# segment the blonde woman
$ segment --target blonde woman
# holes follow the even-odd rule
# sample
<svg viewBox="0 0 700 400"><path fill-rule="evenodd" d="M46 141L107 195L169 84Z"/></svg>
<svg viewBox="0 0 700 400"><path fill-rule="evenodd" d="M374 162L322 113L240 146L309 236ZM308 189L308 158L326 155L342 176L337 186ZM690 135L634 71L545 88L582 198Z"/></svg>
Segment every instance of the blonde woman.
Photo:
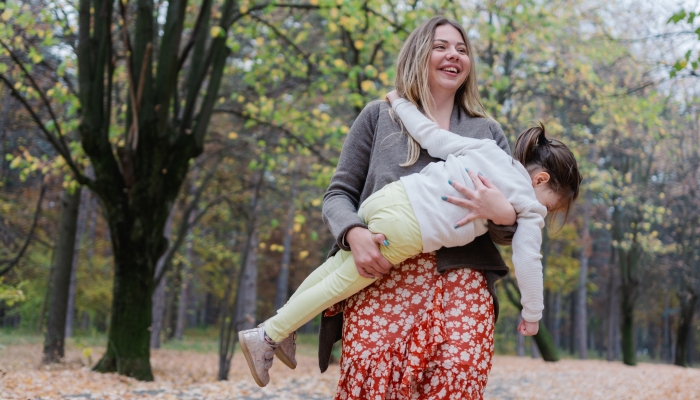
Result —
<svg viewBox="0 0 700 400"><path fill-rule="evenodd" d="M383 235L370 232L361 218L385 194L384 185L421 169L433 160L410 136L398 134L403 130L385 102L375 102L367 106L351 128L324 203L324 218L337 238L340 251L309 277L280 312L259 328L239 333L241 346L257 383L261 386L267 385L273 352L288 366L295 367L293 330L339 298L344 298L380 278L377 283L349 299L346 305L341 378L337 398L431 398L448 394L453 398L480 397L485 385L492 353L493 329L496 309L489 284L508 271L492 243L487 236L478 237L470 247L443 249L406 260L421 251L417 242L403 247L399 238L410 234L404 224L392 223L390 215L371 226L396 241L392 248ZM473 137L494 139L507 152L508 147L499 126L486 115L478 97L475 68L469 56L472 52L464 30L457 24L442 18L434 18L421 26L409 37L398 59L396 88L399 94L418 106L442 128ZM515 220L514 210L502 194L489 183L473 176L475 191L461 185L444 182L448 201L469 208L455 224L461 226L476 218L486 218L506 225ZM432 239L430 249L467 242L448 235L439 240ZM323 328L321 346L331 344L337 336L332 334L329 341L323 340L329 330ZM513 232L511 228L493 228L504 237ZM495 147L492 158L509 158ZM327 363L323 346L320 353L322 371ZM397 208L412 209L405 198ZM398 265L392 269L384 255ZM440 207L431 207L428 213L439 212ZM358 214L357 207L366 199Z"/></svg>
<svg viewBox="0 0 700 400"><path fill-rule="evenodd" d="M477 218L490 219L489 233L462 247L442 248L433 253L425 253L392 267L378 249L384 238L369 232L357 213L358 206L374 192L404 176L421 171L428 163L436 161L408 135L395 134L403 130L386 101L369 103L354 123L345 142L336 171L324 199L323 216L337 241L335 250L351 250L358 272L365 277L381 277L377 282L325 313L320 334L319 361L322 371L327 367L332 343L342 337L341 375L336 394L336 399L404 399L409 398L478 399L483 397L493 354L493 331L498 309L493 284L508 271L491 239L507 244L512 236L516 214L506 197L487 180L469 171L476 189L472 191L454 182L451 188L445 181L447 201L468 208L463 219L454 223L462 225ZM396 87L398 94L416 105L442 128L463 136L492 139L506 152L511 152L499 124L488 116L479 98L474 52L464 29L456 22L437 17L422 24L407 39L398 57Z"/></svg>

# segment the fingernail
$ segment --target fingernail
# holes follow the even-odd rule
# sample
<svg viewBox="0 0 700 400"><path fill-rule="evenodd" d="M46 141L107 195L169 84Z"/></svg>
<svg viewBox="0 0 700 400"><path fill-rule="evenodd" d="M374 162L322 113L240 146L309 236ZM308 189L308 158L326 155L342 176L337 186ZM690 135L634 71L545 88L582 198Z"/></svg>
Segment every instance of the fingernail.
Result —
<svg viewBox="0 0 700 400"><path fill-rule="evenodd" d="M447 199L447 197L445 196L441 196L441 199L444 201L448 200Z"/></svg>
<svg viewBox="0 0 700 400"><path fill-rule="evenodd" d="M465 171L468 172L469 172L469 169L465 167Z"/></svg>
<svg viewBox="0 0 700 400"><path fill-rule="evenodd" d="M483 176L483 175L479 170L478 175Z"/></svg>
<svg viewBox="0 0 700 400"><path fill-rule="evenodd" d="M389 245L388 239L387 241L386 238L383 242L384 245L388 247Z"/></svg>
<svg viewBox="0 0 700 400"><path fill-rule="evenodd" d="M448 180L448 182L451 186L452 185L452 181L450 180Z"/></svg>
<svg viewBox="0 0 700 400"><path fill-rule="evenodd" d="M455 226L454 224L454 229L456 229L460 226L457 224Z"/></svg>

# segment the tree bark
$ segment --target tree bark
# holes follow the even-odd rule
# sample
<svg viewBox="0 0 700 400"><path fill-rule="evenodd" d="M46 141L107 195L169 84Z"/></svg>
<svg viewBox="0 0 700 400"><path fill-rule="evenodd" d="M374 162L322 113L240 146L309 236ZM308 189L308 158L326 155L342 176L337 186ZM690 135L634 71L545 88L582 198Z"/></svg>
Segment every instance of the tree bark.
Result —
<svg viewBox="0 0 700 400"><path fill-rule="evenodd" d="M617 291L616 278L614 264L610 263L610 274L608 288L608 308L607 345L606 358L609 362L617 359L617 354L616 349L618 341L617 340L617 333L619 326L618 312L619 308L617 301Z"/></svg>
<svg viewBox="0 0 700 400"><path fill-rule="evenodd" d="M525 355L525 346L524 341L525 343L524 336L516 329L516 355L520 357L524 357ZM519 313L518 318L518 326L522 321L522 317Z"/></svg>
<svg viewBox="0 0 700 400"><path fill-rule="evenodd" d="M295 207L294 200L296 197L294 181L292 184L292 193L290 197L290 204L286 218L286 229L283 244L284 248L279 272L276 283L276 292L272 310L277 311L286 303L288 296L288 291L289 271L291 258L293 233L294 233L294 217L296 208Z"/></svg>
<svg viewBox="0 0 700 400"><path fill-rule="evenodd" d="M634 329L634 302L630 293L623 292L623 295L621 311L622 321L622 344L623 362L627 365L634 366L637 364L636 355L636 351Z"/></svg>
<svg viewBox="0 0 700 400"><path fill-rule="evenodd" d="M165 305L167 276L163 276L161 280L154 291L152 298L152 318L150 338L150 347L156 349L161 347L161 335L163 324L165 309ZM173 212L171 211L164 229L164 236L169 239L172 237L172 226ZM154 277L159 275L165 267L165 255L160 257L156 266Z"/></svg>
<svg viewBox="0 0 700 400"><path fill-rule="evenodd" d="M674 362L674 365L685 367L690 367L689 361L693 349L690 345L694 327L692 323L699 296L694 294L688 295L679 295L680 304L679 323L677 332L676 347Z"/></svg>
<svg viewBox="0 0 700 400"><path fill-rule="evenodd" d="M241 292L240 298L235 315L236 320L239 322L237 330L245 330L255 327L256 319L257 279L258 274L257 265L258 233L257 229L253 233L250 242L246 260L242 277Z"/></svg>
<svg viewBox="0 0 700 400"><path fill-rule="evenodd" d="M577 288L575 321L576 325L575 331L578 347L579 359L587 359L587 293L588 271L588 264L591 247L591 240L589 231L590 217L590 202L587 195L583 210L583 231L581 237L583 245L581 250L580 261L579 279Z"/></svg>
<svg viewBox="0 0 700 400"><path fill-rule="evenodd" d="M76 229L81 193L80 186L72 193L66 188L61 201L63 207L55 253L55 262L49 307L49 314L43 352L43 363L59 362L64 356L65 328L71 271L73 263Z"/></svg>
<svg viewBox="0 0 700 400"><path fill-rule="evenodd" d="M552 331L554 344L557 349L561 349L561 320L560 316L561 312L561 293L557 292L554 293L553 306L553 322Z"/></svg>
<svg viewBox="0 0 700 400"><path fill-rule="evenodd" d="M90 193L87 189L81 191L80 203L74 248L74 254L72 264L70 279L69 293L66 318L65 337L68 338L73 336L74 319L76 311L75 308L75 299L77 280L77 271L79 256L79 252L83 237L85 233L88 215L90 212Z"/></svg>

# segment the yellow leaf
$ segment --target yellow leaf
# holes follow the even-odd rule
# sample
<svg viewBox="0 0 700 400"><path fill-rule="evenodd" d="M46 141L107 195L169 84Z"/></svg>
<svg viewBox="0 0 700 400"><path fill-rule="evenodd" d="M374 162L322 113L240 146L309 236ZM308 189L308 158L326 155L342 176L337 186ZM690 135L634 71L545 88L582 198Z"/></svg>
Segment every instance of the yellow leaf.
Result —
<svg viewBox="0 0 700 400"><path fill-rule="evenodd" d="M219 26L213 26L210 31L212 37L215 38L222 36L223 36L224 32L224 30Z"/></svg>
<svg viewBox="0 0 700 400"><path fill-rule="evenodd" d="M311 5L316 6L320 3L319 2L318 0L311 0L309 1Z"/></svg>
<svg viewBox="0 0 700 400"><path fill-rule="evenodd" d="M333 62L336 67L339 68L344 68L346 65L345 61L341 59L335 59Z"/></svg>
<svg viewBox="0 0 700 400"><path fill-rule="evenodd" d="M309 252L305 250L299 253L299 259L303 260L304 259L308 256Z"/></svg>
<svg viewBox="0 0 700 400"><path fill-rule="evenodd" d="M261 46L264 42L264 38L260 37L258 37L257 39L256 37L256 42L258 46Z"/></svg>
<svg viewBox="0 0 700 400"><path fill-rule="evenodd" d="M311 204L313 205L311 206L319 206L322 202L322 200L317 198L317 199L312 200Z"/></svg>
<svg viewBox="0 0 700 400"><path fill-rule="evenodd" d="M301 224L295 223L293 227L294 232L300 232L301 230Z"/></svg>
<svg viewBox="0 0 700 400"><path fill-rule="evenodd" d="M366 80L361 83L361 87L363 91L368 92L373 89L375 88L374 82L373 82L369 80Z"/></svg>
<svg viewBox="0 0 700 400"><path fill-rule="evenodd" d="M231 132L228 134L228 138L233 140L238 138L238 134L235 132Z"/></svg>
<svg viewBox="0 0 700 400"><path fill-rule="evenodd" d="M8 9L9 10L5 10L0 16L0 17L3 21L7 21L12 17L13 13L13 11Z"/></svg>
<svg viewBox="0 0 700 400"><path fill-rule="evenodd" d="M356 40L354 43L355 48L359 50L361 50L363 48L364 44L365 43L361 40Z"/></svg>
<svg viewBox="0 0 700 400"><path fill-rule="evenodd" d="M331 33L335 33L338 29L338 26L333 22L329 22L328 24L328 28Z"/></svg>

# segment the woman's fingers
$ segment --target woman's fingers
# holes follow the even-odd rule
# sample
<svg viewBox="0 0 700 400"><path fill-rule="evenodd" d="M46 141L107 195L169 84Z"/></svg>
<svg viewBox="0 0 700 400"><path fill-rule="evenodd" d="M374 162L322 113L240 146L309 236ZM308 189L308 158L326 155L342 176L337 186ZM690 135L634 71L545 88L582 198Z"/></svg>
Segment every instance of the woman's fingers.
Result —
<svg viewBox="0 0 700 400"><path fill-rule="evenodd" d="M470 199L474 198L476 194L475 191L465 186L458 182L452 181L451 185L459 192L463 195L468 199Z"/></svg>
<svg viewBox="0 0 700 400"><path fill-rule="evenodd" d="M466 216L455 223L455 228L457 228L465 225L468 224L474 220L478 218L478 217L475 213L471 212L469 212Z"/></svg>

